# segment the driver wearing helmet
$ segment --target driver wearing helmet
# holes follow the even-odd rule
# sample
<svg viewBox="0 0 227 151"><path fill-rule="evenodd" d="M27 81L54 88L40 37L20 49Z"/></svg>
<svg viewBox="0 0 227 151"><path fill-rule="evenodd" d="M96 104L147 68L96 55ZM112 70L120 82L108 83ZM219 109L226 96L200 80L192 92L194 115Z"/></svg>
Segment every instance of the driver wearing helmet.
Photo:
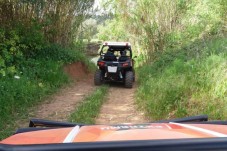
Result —
<svg viewBox="0 0 227 151"><path fill-rule="evenodd" d="M107 61L116 61L117 59L113 52L114 52L112 48L110 47L109 47L107 52L104 56L104 60Z"/></svg>
<svg viewBox="0 0 227 151"><path fill-rule="evenodd" d="M119 57L119 61L125 61L129 58L126 56L126 50L122 50L124 51L120 51L121 56Z"/></svg>

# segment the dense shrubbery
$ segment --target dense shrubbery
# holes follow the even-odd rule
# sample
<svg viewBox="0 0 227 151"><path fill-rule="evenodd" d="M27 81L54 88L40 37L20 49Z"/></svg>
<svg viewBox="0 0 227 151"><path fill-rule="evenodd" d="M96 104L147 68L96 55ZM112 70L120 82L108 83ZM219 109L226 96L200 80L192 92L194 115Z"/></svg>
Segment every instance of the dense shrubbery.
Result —
<svg viewBox="0 0 227 151"><path fill-rule="evenodd" d="M25 115L27 108L33 106L39 102L45 96L53 92L60 87L68 82L69 82L69 78L62 70L63 64L68 63L75 61L82 61L88 63L85 59L84 55L80 52L72 49L66 49L55 46L49 46L44 49L42 53L41 49L38 54L33 57L29 58L22 57L18 58L9 58L9 60L4 61L5 68L2 68L1 72L2 70L0 81L0 121L6 121L0 124L1 133L0 138L3 138L7 135L11 133L6 129L6 125L12 120L16 119L24 113ZM3 57L2 56L2 60L7 58ZM48 48L49 52L46 51ZM7 66L9 64L12 66ZM12 124L10 127L12 128Z"/></svg>
<svg viewBox="0 0 227 151"><path fill-rule="evenodd" d="M77 61L81 61L85 63L85 64L89 64L88 61L82 52L82 50L84 47L82 43L79 43L73 46L67 47L60 46L59 44L52 44L46 41L42 33L36 28L28 28L16 27L9 29L0 29L0 99L0 121L6 121L0 124L1 133L0 134L0 139L12 133L8 130L13 127L16 123L9 123L12 121L27 113L27 109L32 106L36 105L43 97L53 92L68 82L69 82L69 78L62 70L62 66L65 64ZM31 32L22 32L28 30ZM6 125L10 125L9 127Z"/></svg>
<svg viewBox="0 0 227 151"><path fill-rule="evenodd" d="M150 65L143 66L139 71L139 79L140 85L137 94L137 102L144 108L147 113L147 115L153 119L158 119L171 118L195 115L198 114L207 114L214 119L226 119L227 96L227 76L226 72L227 60L227 50L226 46L227 40L226 38L218 38L194 43L174 52L166 52L156 61Z"/></svg>
<svg viewBox="0 0 227 151"><path fill-rule="evenodd" d="M0 131L0 139L12 132L7 131L17 123L11 123L9 122L19 118L25 114L28 108L36 104L45 96L51 93L68 82L69 80L62 70L62 66L65 64L77 61L81 61L88 65L90 64L82 52L84 45L80 41L78 32L82 23L87 17L88 13L94 2L94 0L62 1L54 0L50 1L42 0L35 0L31 1L27 0L4 0L0 2L0 105Z"/></svg>
<svg viewBox="0 0 227 151"><path fill-rule="evenodd" d="M108 1L106 6L113 9L111 9L110 13L114 13L114 19L106 21L106 24L98 28L99 33L98 38L105 40L112 40L129 41L134 44L133 50L137 51L138 55L143 56L143 61L152 61L160 56L160 54L169 49L174 49L179 48L199 39L205 39L217 35L223 36L227 32L226 28L227 18L226 10L227 4L227 0L211 0L203 1L193 0L189 1L179 0L143 0L133 1L121 0L123 1L116 0Z"/></svg>

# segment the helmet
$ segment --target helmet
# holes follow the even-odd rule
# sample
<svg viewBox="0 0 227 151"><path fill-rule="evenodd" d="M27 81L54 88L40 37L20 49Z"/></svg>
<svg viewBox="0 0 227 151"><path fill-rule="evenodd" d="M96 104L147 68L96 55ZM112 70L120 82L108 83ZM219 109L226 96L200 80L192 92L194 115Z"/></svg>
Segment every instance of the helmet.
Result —
<svg viewBox="0 0 227 151"><path fill-rule="evenodd" d="M126 55L126 51L124 50L125 51L120 51L121 56L122 55Z"/></svg>

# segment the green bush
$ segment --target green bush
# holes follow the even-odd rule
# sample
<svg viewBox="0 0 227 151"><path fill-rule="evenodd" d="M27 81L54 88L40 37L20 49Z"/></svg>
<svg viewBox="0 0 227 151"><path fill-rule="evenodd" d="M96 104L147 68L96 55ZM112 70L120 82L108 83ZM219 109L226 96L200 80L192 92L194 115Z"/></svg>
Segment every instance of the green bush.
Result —
<svg viewBox="0 0 227 151"><path fill-rule="evenodd" d="M38 51L34 57L36 59L43 59L47 60L60 61L66 63L70 63L76 61L81 61L85 60L85 56L79 51L74 49L75 48L66 48L56 44L52 44L48 46L47 46L39 51L39 53Z"/></svg>
<svg viewBox="0 0 227 151"><path fill-rule="evenodd" d="M0 77L3 76L5 76L7 74L15 74L16 72L15 66L20 63L20 62L23 58L23 55L22 50L24 49L25 45L21 44L20 41L21 40L19 35L18 35L16 31L12 30L11 31L7 31L2 29L0 29L0 67Z"/></svg>
<svg viewBox="0 0 227 151"><path fill-rule="evenodd" d="M226 46L227 38L218 38L207 41L206 46L202 43L197 43L186 47L180 51L175 51L175 53L169 53L167 52L162 55L159 60L150 65L146 65L139 70L139 81L140 85L137 94L137 101L140 106L144 108L147 113L147 116L152 117L152 119L163 119L189 116L199 114L208 114L213 119L226 119L227 95L227 76L226 72L227 60Z"/></svg>
<svg viewBox="0 0 227 151"><path fill-rule="evenodd" d="M68 77L62 70L63 65L69 63L80 61L85 63L86 65L91 66L88 60L82 52L83 44L75 45L68 47L63 47L57 44L51 44L46 42L39 30L40 30L38 26L26 28L26 29L19 26L14 29L0 29L0 100L0 121L5 121L0 124L0 139L4 138L13 133L12 131L17 127L17 123L11 122L28 115L28 108L34 106L46 96L52 93L63 85L68 83L70 79Z"/></svg>
<svg viewBox="0 0 227 151"><path fill-rule="evenodd" d="M0 121L6 121L0 124L0 128L1 130L0 135L0 139L6 137L5 136L13 133L8 131L15 125L10 122L21 118L26 115L29 108L35 105L40 101L47 95L54 92L57 89L68 82L69 80L68 76L62 71L62 63L60 64L56 62L52 61L36 60L30 60L25 63L27 64L23 66L24 68L21 73L15 76L5 76L0 79Z"/></svg>

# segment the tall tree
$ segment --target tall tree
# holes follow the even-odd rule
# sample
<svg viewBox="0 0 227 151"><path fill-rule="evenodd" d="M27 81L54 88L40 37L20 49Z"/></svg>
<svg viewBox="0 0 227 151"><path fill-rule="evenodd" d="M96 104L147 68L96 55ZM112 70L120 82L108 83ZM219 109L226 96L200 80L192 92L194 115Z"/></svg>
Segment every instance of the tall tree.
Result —
<svg viewBox="0 0 227 151"><path fill-rule="evenodd" d="M67 45L72 42L76 32L81 24L89 13L89 11L94 4L94 0L0 0L0 26L6 28L11 28L16 25L21 24L24 26L29 27L35 24L39 24L41 27L44 34L48 41L62 44Z"/></svg>

